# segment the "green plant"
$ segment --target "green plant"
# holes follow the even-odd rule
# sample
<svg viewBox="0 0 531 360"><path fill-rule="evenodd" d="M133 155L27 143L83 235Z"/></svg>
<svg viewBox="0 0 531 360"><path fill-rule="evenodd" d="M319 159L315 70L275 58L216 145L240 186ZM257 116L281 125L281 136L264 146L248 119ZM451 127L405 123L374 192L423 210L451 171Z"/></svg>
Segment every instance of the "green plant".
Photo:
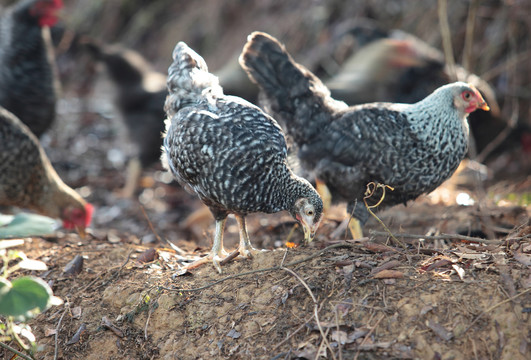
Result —
<svg viewBox="0 0 531 360"><path fill-rule="evenodd" d="M0 274L0 346L7 348L11 351L15 350L2 342L14 340L23 349L31 354L37 349L35 338L29 326L25 322L53 305L60 305L63 301L54 296L51 289L46 282L39 278L31 276L25 276L10 280L12 274L21 269L39 271L48 269L42 261L28 259L26 255L20 251L7 249L23 244L23 240L0 240L0 259L2 264Z"/></svg>

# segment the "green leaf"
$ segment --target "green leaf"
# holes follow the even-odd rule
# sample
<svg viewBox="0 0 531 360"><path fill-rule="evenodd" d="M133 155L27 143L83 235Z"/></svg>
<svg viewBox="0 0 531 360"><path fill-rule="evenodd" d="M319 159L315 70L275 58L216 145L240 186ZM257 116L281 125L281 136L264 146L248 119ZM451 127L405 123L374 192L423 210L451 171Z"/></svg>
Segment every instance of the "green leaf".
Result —
<svg viewBox="0 0 531 360"><path fill-rule="evenodd" d="M42 279L34 277L23 277L14 280L10 283L6 280L0 280L0 314L6 316L12 316L19 320L23 321L47 309L51 305L53 293L51 289Z"/></svg>
<svg viewBox="0 0 531 360"><path fill-rule="evenodd" d="M0 239L22 237L37 236L41 236L53 234L55 228L56 220L41 215L28 213L19 213L13 216L0 215Z"/></svg>

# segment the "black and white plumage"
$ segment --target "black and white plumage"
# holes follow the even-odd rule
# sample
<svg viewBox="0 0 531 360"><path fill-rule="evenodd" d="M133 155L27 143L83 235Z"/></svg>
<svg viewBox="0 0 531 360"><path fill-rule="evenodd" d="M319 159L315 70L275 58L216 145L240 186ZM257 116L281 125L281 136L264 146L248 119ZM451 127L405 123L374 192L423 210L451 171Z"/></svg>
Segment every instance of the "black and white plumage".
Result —
<svg viewBox="0 0 531 360"><path fill-rule="evenodd" d="M473 86L460 82L449 84L438 89L424 99L414 104L374 103L349 107L345 103L332 99L329 91L318 78L301 65L296 63L277 40L267 34L256 32L250 35L240 58L240 63L253 81L257 83L263 93L267 110L280 121L287 133L294 140L301 166L316 178L326 183L332 194L333 200L348 201L348 211L363 224L368 219L368 212L362 200L368 183L375 182L392 186L395 190L386 193L383 205L393 205L406 202L435 189L455 171L466 153L468 140L467 115L479 108L489 110L479 92Z"/></svg>
<svg viewBox="0 0 531 360"><path fill-rule="evenodd" d="M275 120L250 103L238 97L224 95L216 77L208 72L207 66L203 59L183 42L179 42L173 52L173 62L168 71L168 96L165 106L167 116L162 158L163 162L181 184L194 193L209 207L216 220L216 230L212 252L203 262L211 259L220 272L219 262L224 253L222 239L224 225L228 214L234 214L239 223L241 240L239 250L241 255L249 256L255 251L249 242L244 219L247 214L255 212L273 213L286 210L302 224L307 242L311 240L320 222L322 210L322 202L318 194L308 181L296 176L287 165L287 148L283 132Z"/></svg>
<svg viewBox="0 0 531 360"><path fill-rule="evenodd" d="M55 118L56 91L57 85L51 61L53 57L50 38L47 26L53 26L57 21L57 12L63 7L62 0L22 0L4 10L0 16L0 105L15 114L38 137L50 127Z"/></svg>

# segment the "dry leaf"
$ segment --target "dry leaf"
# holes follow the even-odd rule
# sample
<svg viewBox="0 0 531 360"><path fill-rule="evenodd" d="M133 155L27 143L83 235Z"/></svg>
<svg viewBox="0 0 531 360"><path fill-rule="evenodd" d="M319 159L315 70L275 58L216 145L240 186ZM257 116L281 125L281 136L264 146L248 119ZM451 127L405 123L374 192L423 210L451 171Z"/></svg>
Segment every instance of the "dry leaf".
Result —
<svg viewBox="0 0 531 360"><path fill-rule="evenodd" d="M431 320L426 325L438 336L445 341L448 341L453 338L453 334L452 332L447 330L441 325Z"/></svg>
<svg viewBox="0 0 531 360"><path fill-rule="evenodd" d="M152 262L159 257L158 254L157 250L153 248L151 248L146 250L141 254L139 255L136 261L137 263L142 264L148 263Z"/></svg>
<svg viewBox="0 0 531 360"><path fill-rule="evenodd" d="M452 264L452 268L456 271L459 277L463 282L464 280L465 272L463 268L456 264Z"/></svg>
<svg viewBox="0 0 531 360"><path fill-rule="evenodd" d="M123 332L121 330L111 323L111 322L107 317L103 316L102 318L101 325L106 328L110 330L116 335L121 338L125 337L124 336Z"/></svg>
<svg viewBox="0 0 531 360"><path fill-rule="evenodd" d="M72 308L71 312L74 319L79 319L81 317L82 313L82 308L79 306Z"/></svg>
<svg viewBox="0 0 531 360"><path fill-rule="evenodd" d="M386 270L394 268L399 266L403 264L399 261L395 260L391 260L373 269L373 270L370 272L374 274L379 272L383 270Z"/></svg>
<svg viewBox="0 0 531 360"><path fill-rule="evenodd" d="M45 331L45 337L47 337L55 335L57 332L58 331L54 328L46 328Z"/></svg>
<svg viewBox="0 0 531 360"><path fill-rule="evenodd" d="M67 276L73 276L77 275L81 272L83 268L83 264L84 260L82 256L80 255L76 255L73 260L70 261L65 267L63 271L64 275Z"/></svg>
<svg viewBox="0 0 531 360"><path fill-rule="evenodd" d="M369 242L365 243L364 242L364 247L368 250L372 252L385 252L394 251L394 249L388 246L381 244Z"/></svg>
<svg viewBox="0 0 531 360"><path fill-rule="evenodd" d="M231 329L227 334L227 336L233 338L233 339L237 339L241 337L241 333L235 330L236 329Z"/></svg>
<svg viewBox="0 0 531 360"><path fill-rule="evenodd" d="M86 324L84 323L82 323L76 332L72 337L66 344L67 345L71 345L76 343L80 341L81 337L81 336L86 329Z"/></svg>
<svg viewBox="0 0 531 360"><path fill-rule="evenodd" d="M404 276L403 272L396 270L383 270L373 275L373 278L378 279L395 278L393 279L399 278L403 278Z"/></svg>
<svg viewBox="0 0 531 360"><path fill-rule="evenodd" d="M523 253L520 249L516 251L513 256L515 260L516 260L520 263L525 266L531 266L531 255Z"/></svg>

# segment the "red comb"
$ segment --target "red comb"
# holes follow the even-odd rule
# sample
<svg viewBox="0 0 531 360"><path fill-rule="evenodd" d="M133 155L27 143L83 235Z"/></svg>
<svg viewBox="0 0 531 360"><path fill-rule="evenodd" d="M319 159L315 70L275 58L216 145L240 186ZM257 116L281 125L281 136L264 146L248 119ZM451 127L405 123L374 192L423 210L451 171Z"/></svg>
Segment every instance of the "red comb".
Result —
<svg viewBox="0 0 531 360"><path fill-rule="evenodd" d="M94 211L94 207L92 204L88 203L85 206L85 214L86 212L85 219L85 225L87 228L90 224L92 219L92 217Z"/></svg>
<svg viewBox="0 0 531 360"><path fill-rule="evenodd" d="M45 4L41 2L35 4L45 12L40 16L39 21L39 26L47 26L52 27L57 23L58 19L56 12L63 8L63 4L62 0L54 0Z"/></svg>

